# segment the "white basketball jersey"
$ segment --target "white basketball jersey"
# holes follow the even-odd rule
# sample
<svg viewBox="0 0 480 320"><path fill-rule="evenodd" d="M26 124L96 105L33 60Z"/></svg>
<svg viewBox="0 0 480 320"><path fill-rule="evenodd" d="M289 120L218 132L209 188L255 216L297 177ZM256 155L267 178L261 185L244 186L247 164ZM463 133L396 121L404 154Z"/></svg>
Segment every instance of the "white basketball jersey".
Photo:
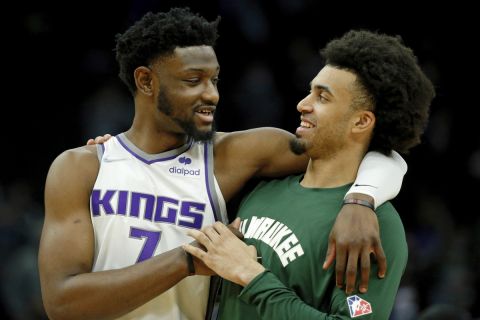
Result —
<svg viewBox="0 0 480 320"><path fill-rule="evenodd" d="M227 222L225 203L213 173L213 146L211 142L190 142L177 149L158 154L148 154L140 150L128 140L123 133L98 146L100 165L99 173L90 198L91 214L95 238L95 255L93 271L111 270L129 266L192 241L185 233L189 228L200 229L204 226L213 224L216 220ZM204 276L189 276L159 296L121 318L122 319L184 319L203 320L205 316L210 277Z"/></svg>

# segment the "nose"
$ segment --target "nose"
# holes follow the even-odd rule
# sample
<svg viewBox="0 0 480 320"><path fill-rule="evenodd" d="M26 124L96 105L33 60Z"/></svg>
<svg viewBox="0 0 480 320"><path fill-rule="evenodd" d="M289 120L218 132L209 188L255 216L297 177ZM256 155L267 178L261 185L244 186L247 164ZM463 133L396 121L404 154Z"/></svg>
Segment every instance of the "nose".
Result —
<svg viewBox="0 0 480 320"><path fill-rule="evenodd" d="M297 104L297 110L301 113L309 113L313 111L312 102L311 104L310 97L312 95L308 95Z"/></svg>
<svg viewBox="0 0 480 320"><path fill-rule="evenodd" d="M204 102L214 105L217 105L219 100L219 93L216 85L210 81L207 82L205 89L202 94L202 99L203 97Z"/></svg>

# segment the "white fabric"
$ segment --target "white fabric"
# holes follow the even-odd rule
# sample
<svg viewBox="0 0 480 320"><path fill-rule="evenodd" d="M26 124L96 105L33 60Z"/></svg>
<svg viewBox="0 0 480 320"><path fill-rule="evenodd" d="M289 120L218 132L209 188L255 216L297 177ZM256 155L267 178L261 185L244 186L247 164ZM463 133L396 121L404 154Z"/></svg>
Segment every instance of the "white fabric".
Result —
<svg viewBox="0 0 480 320"><path fill-rule="evenodd" d="M119 135L105 143L99 172L91 199L91 209L95 240L95 257L93 271L117 269L135 264L142 251L146 258L152 255L148 253L149 243L153 245L152 250L154 256L192 241L185 233L190 228L198 228L212 224L215 220L208 189L208 180L205 176L208 166L204 143L192 143L190 147L186 146L159 155L148 155L137 148L123 135ZM210 277L202 276L190 276L159 296L119 319L184 319L203 320L205 316ZM215 180L215 189L222 212L226 214L225 203ZM113 195L109 197L108 192Z"/></svg>
<svg viewBox="0 0 480 320"><path fill-rule="evenodd" d="M392 199L397 196L401 188L404 176L408 168L407 164L403 158L397 152L392 151L391 156L386 156L380 152L370 151L365 156L360 165L355 182L347 193L347 195L351 193L361 193L366 194L374 198L374 206L376 208L385 202Z"/></svg>

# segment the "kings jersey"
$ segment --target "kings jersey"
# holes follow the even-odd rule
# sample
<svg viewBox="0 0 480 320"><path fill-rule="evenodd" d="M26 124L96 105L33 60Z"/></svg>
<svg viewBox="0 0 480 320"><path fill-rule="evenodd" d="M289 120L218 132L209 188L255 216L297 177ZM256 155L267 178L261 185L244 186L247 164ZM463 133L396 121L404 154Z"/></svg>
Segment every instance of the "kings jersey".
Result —
<svg viewBox="0 0 480 320"><path fill-rule="evenodd" d="M95 254L93 271L111 270L130 266L192 241L185 233L190 229L200 229L217 221L226 221L225 203L213 174L213 147L211 142L195 142L191 141L177 149L158 154L147 154L131 143L123 133L98 146L100 166L98 175L90 198L91 214L95 239ZM184 279L172 288L120 319L203 319L205 315L210 278L205 276L192 276Z"/></svg>

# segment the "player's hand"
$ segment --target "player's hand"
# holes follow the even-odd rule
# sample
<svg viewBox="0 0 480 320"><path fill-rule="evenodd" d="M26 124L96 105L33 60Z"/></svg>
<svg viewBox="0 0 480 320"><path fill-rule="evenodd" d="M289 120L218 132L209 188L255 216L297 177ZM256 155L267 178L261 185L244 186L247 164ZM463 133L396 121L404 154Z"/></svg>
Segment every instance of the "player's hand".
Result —
<svg viewBox="0 0 480 320"><path fill-rule="evenodd" d="M202 260L194 256L193 257L194 264L195 270L195 274L198 275L208 275L206 276L216 275L216 273L208 267L205 264ZM226 226L235 236L241 240L243 240L243 234L239 231L240 223L241 222L240 218L236 218L233 222ZM206 248L196 240L189 244L193 247L198 248L206 252ZM204 229L201 230L204 231Z"/></svg>
<svg viewBox="0 0 480 320"><path fill-rule="evenodd" d="M255 247L247 245L231 232L228 227L218 221L214 224L204 228L200 231L193 229L189 230L188 234L194 238L207 249L203 250L190 245L185 245L184 249L202 261L219 275L223 278L244 286L266 269L257 262L257 252Z"/></svg>
<svg viewBox="0 0 480 320"><path fill-rule="evenodd" d="M330 233L326 259L323 268L328 269L336 258L335 270L336 276L336 285L341 288L346 283L345 292L350 295L355 289L355 285L357 276L357 268L360 264L360 276L359 291L363 293L367 292L370 273L370 254L373 253L376 258L378 265L378 278L384 278L387 268L385 255L381 244L378 221L377 217L374 211L366 207L355 204L348 204L343 206Z"/></svg>
<svg viewBox="0 0 480 320"><path fill-rule="evenodd" d="M239 228L240 228L241 219L237 217L233 222L228 225L227 226L229 230L241 240L245 239L244 238L244 235L240 232Z"/></svg>
<svg viewBox="0 0 480 320"><path fill-rule="evenodd" d="M211 269L207 266L205 264L201 259L199 259L193 255L192 254L195 272L195 275L202 275L209 276L216 275L216 272ZM195 240L188 244L191 246L197 248L201 250L206 250L206 248L197 241Z"/></svg>
<svg viewBox="0 0 480 320"><path fill-rule="evenodd" d="M88 145L102 144L109 140L112 136L110 134L106 134L102 136L98 136L94 139L88 139L87 144Z"/></svg>

